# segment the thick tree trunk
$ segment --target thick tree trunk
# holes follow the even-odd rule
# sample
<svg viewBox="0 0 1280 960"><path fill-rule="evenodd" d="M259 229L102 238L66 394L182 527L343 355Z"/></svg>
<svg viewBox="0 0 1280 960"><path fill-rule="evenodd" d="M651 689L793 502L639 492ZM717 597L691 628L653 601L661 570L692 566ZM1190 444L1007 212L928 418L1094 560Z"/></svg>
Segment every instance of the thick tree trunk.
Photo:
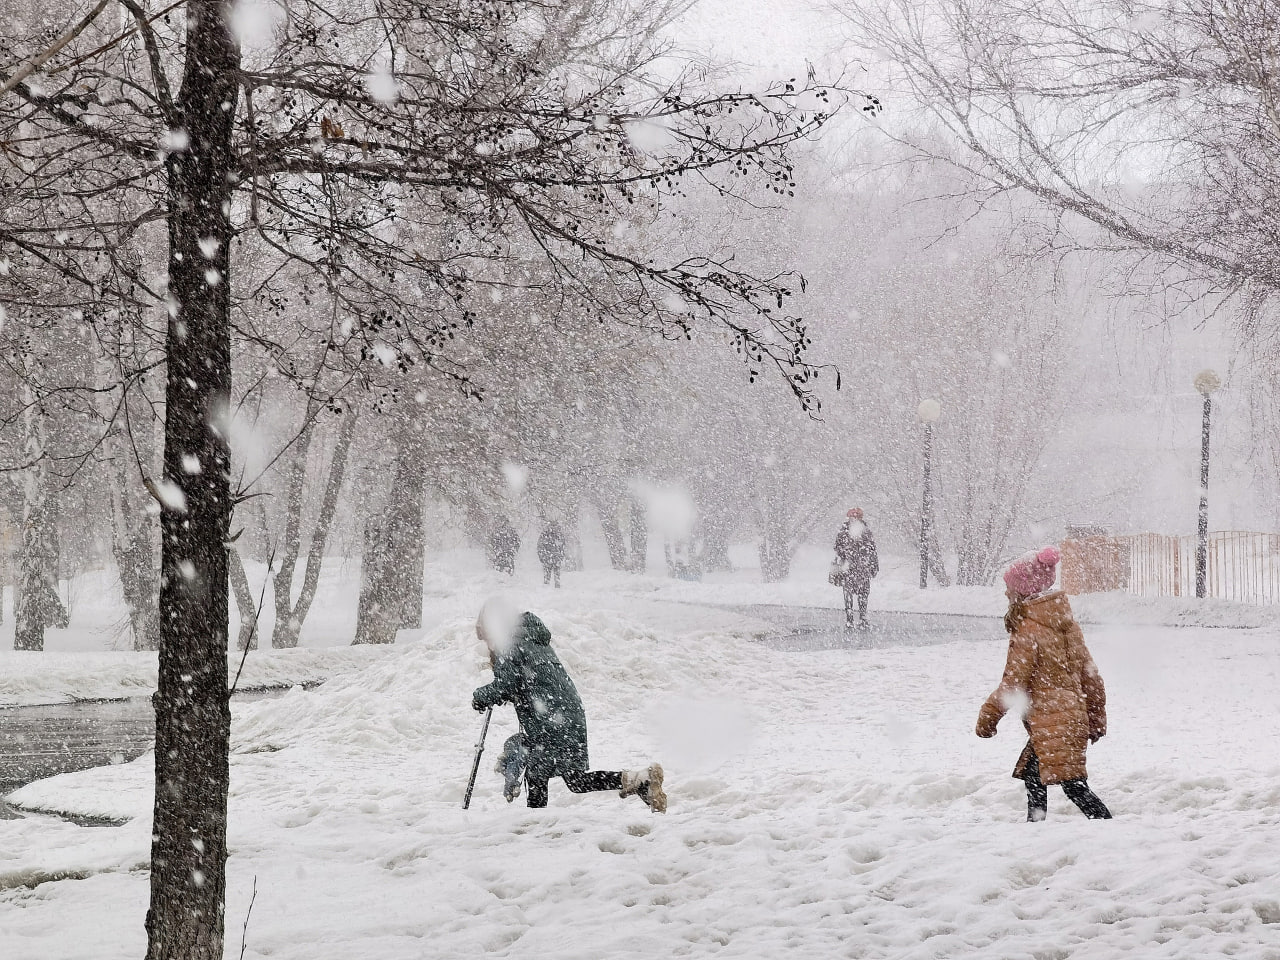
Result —
<svg viewBox="0 0 1280 960"><path fill-rule="evenodd" d="M562 512L563 517L562 526L565 536L565 559L563 567L565 571L581 571L583 567L583 556L580 526L580 513L578 500L575 500L565 506Z"/></svg>
<svg viewBox="0 0 1280 960"><path fill-rule="evenodd" d="M785 525L780 520L771 517L766 519L761 543L759 550L762 581L767 582L781 582L788 577L795 547L790 542Z"/></svg>
<svg viewBox="0 0 1280 960"><path fill-rule="evenodd" d="M24 430L24 457L30 465L24 473L21 542L15 586L15 650L42 651L44 647L44 631L49 626L67 627L68 617L57 591L57 573L58 557L56 524L50 506L50 479L46 462L43 458L45 450L45 417L30 386L23 389L25 408L22 419Z"/></svg>
<svg viewBox="0 0 1280 960"><path fill-rule="evenodd" d="M988 559L984 545L963 542L960 546L956 576L956 582L960 585L965 586L988 585L992 579L989 569Z"/></svg>
<svg viewBox="0 0 1280 960"><path fill-rule="evenodd" d="M399 629L420 628L423 579L423 510L426 486L416 425L409 423L397 428L397 450L386 507L377 522L369 521L366 530L362 568L362 583L355 643L392 643Z"/></svg>
<svg viewBox="0 0 1280 960"><path fill-rule="evenodd" d="M698 503L699 518L696 529L699 535L695 538L700 544L700 554L699 559L704 570L711 572L729 572L733 569L728 553L729 544L736 525L736 515L718 499L708 498Z"/></svg>
<svg viewBox="0 0 1280 960"><path fill-rule="evenodd" d="M387 610L387 588L383 568L386 558L383 525L381 516L370 515L366 519L363 535L361 570L361 590L358 603L357 622L353 644L390 643L394 641L395 629L393 618Z"/></svg>
<svg viewBox="0 0 1280 960"><path fill-rule="evenodd" d="M155 650L159 649L160 635L157 604L158 573L155 557L155 548L146 529L131 529L126 519L121 525L111 546L129 616L134 650Z"/></svg>
<svg viewBox="0 0 1280 960"><path fill-rule="evenodd" d="M156 553L158 531L139 474L131 468L131 457L122 427L117 425L105 441L110 457L107 465L112 527L112 553L129 617L135 650L157 650L159 646L158 591L159 578ZM139 444L143 452L149 452L150 444Z"/></svg>
<svg viewBox="0 0 1280 960"><path fill-rule="evenodd" d="M617 518L616 503L610 508L604 500L598 500L596 504L610 559L611 567L616 570L626 570L628 566L628 555L626 541Z"/></svg>
<svg viewBox="0 0 1280 960"><path fill-rule="evenodd" d="M699 559L704 569L709 572L731 572L733 568L728 553L729 541L725 529L719 525L708 525L701 540L702 549Z"/></svg>
<svg viewBox="0 0 1280 960"><path fill-rule="evenodd" d="M40 652L44 647L44 632L48 626L67 627L69 620L66 610L58 594L56 573L57 551L54 527L47 500L47 479L42 477L35 482L44 489L26 509L23 523L22 544L15 593L15 636L14 649Z"/></svg>
<svg viewBox="0 0 1280 960"><path fill-rule="evenodd" d="M293 572L299 550L297 524L293 524L294 538L288 580L278 574L275 580L276 602L276 618L272 641L274 647L296 647L300 633L316 594L331 526L345 474L357 419L356 410L348 409L340 422L338 434L315 527L312 532L306 563L303 583L296 603L289 603L292 586ZM418 569L422 571L421 519L417 539L419 555ZM299 514L301 510L301 478L299 478L297 501ZM420 626L420 603L416 623L407 626ZM421 571L416 594L421 597ZM280 597L287 599L282 611Z"/></svg>
<svg viewBox="0 0 1280 960"><path fill-rule="evenodd" d="M422 629L422 603L425 575L425 562L423 512L426 489L424 474L420 468L413 471L413 479L406 490L403 511L403 528L401 554L404 559L398 570L401 607L399 629Z"/></svg>
<svg viewBox="0 0 1280 960"><path fill-rule="evenodd" d="M150 376L145 375L137 382L124 381L125 395L118 398L112 388L120 384L118 364L142 365L144 351L137 347L136 338L143 321L134 308L103 306L95 324L111 324L120 355L102 354L95 359L93 375L100 390L97 402L99 415L111 425L103 443L112 535L111 549L130 622L134 650L158 650L159 644L158 594L159 588L159 526L153 502L143 483L154 474L156 454L155 412L145 393ZM129 258L130 268L141 271L141 260Z"/></svg>
<svg viewBox="0 0 1280 960"><path fill-rule="evenodd" d="M391 578L397 629L417 629L421 627L421 614L424 577L424 537L423 518L426 490L426 477L422 465L421 420L411 418L404 420L398 434L398 455L393 475L390 506L387 517L388 549L392 562L383 569Z"/></svg>
<svg viewBox="0 0 1280 960"><path fill-rule="evenodd" d="M791 557L785 546L766 539L759 548L762 580L768 583L782 582L789 576Z"/></svg>
<svg viewBox="0 0 1280 960"><path fill-rule="evenodd" d="M152 837L147 960L224 960L225 879L230 716L227 677L228 579L226 542L231 514L228 420L231 383L229 293L230 216L233 168L231 136L238 95L239 48L224 17L229 7L217 0L189 0L186 9L186 56L174 123L188 142L166 160L170 317L168 326L164 477L160 484L162 542L159 673L156 703L155 795Z"/></svg>

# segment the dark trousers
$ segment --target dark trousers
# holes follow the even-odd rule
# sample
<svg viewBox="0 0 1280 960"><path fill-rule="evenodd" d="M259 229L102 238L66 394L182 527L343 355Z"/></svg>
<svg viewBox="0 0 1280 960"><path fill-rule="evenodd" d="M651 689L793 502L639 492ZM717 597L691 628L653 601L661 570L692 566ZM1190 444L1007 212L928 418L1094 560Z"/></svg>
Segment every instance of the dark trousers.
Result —
<svg viewBox="0 0 1280 960"><path fill-rule="evenodd" d="M850 625L854 624L853 610L855 598L857 603L859 622L866 622L870 587L870 582L856 582L846 577L844 584L844 602L846 623Z"/></svg>
<svg viewBox="0 0 1280 960"><path fill-rule="evenodd" d="M622 773L618 771L571 771L561 775L568 789L574 793L582 793L622 789ZM536 776L529 772L526 776L527 796L527 806L531 808L547 807L549 778Z"/></svg>
<svg viewBox="0 0 1280 960"><path fill-rule="evenodd" d="M1033 752L1024 770L1023 777L1028 796L1028 822L1037 822L1046 819L1048 798L1047 787L1041 782L1038 758ZM1061 785L1066 796L1090 819L1112 819L1111 813L1105 805L1091 790L1084 779L1064 781Z"/></svg>
<svg viewBox="0 0 1280 960"><path fill-rule="evenodd" d="M554 576L554 586L559 589L561 585L560 579L561 573L561 568L559 564L553 565L543 564L544 578L544 584L549 584Z"/></svg>

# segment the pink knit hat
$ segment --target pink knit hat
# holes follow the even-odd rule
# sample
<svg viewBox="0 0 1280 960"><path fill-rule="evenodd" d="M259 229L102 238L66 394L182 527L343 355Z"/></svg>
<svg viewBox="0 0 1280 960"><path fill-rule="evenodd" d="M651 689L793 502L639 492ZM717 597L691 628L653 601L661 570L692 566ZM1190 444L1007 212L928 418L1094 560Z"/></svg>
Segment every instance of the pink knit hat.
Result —
<svg viewBox="0 0 1280 960"><path fill-rule="evenodd" d="M1037 552L1028 554L1013 562L1004 574L1004 581L1013 592L1022 596L1031 596L1042 592L1052 587L1056 578L1056 567L1062 557L1057 547L1047 546Z"/></svg>

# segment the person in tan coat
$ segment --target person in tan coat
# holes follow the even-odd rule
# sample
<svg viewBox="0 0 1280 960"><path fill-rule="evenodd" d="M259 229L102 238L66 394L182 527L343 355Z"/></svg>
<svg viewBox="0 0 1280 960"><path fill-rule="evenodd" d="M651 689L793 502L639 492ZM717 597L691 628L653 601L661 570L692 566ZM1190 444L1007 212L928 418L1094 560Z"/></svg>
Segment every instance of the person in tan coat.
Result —
<svg viewBox="0 0 1280 960"><path fill-rule="evenodd" d="M1108 808L1087 786L1086 747L1106 734L1106 702L1104 685L1063 592L1052 590L1060 551L1052 546L1014 562L1004 575L1010 605L1004 621L1010 637L1006 666L1000 684L982 705L975 731L980 738L994 737L1000 720L1011 708L1021 713L1029 738L1012 775L1024 781L1028 795L1028 821L1042 821L1047 814L1047 785L1061 784L1067 797L1090 819L1112 819Z"/></svg>

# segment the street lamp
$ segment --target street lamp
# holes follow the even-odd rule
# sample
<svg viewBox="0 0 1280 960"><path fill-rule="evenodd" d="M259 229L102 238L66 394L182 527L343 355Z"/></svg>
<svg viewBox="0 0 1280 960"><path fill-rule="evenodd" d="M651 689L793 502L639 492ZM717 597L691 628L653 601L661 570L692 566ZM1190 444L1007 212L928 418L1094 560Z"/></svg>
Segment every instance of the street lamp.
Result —
<svg viewBox="0 0 1280 960"><path fill-rule="evenodd" d="M1205 598L1207 589L1208 515L1208 497L1210 438L1211 394L1221 386L1221 379L1213 369L1205 369L1196 375L1193 382L1195 388L1203 397L1201 460L1200 465L1200 495L1198 521L1198 536L1195 567L1196 595L1199 600Z"/></svg>
<svg viewBox="0 0 1280 960"><path fill-rule="evenodd" d="M917 413L924 426L924 459L923 496L920 526L920 589L927 589L928 575L930 534L933 516L933 504L931 486L932 426L940 417L941 407L938 401L933 399L925 399L919 403Z"/></svg>

